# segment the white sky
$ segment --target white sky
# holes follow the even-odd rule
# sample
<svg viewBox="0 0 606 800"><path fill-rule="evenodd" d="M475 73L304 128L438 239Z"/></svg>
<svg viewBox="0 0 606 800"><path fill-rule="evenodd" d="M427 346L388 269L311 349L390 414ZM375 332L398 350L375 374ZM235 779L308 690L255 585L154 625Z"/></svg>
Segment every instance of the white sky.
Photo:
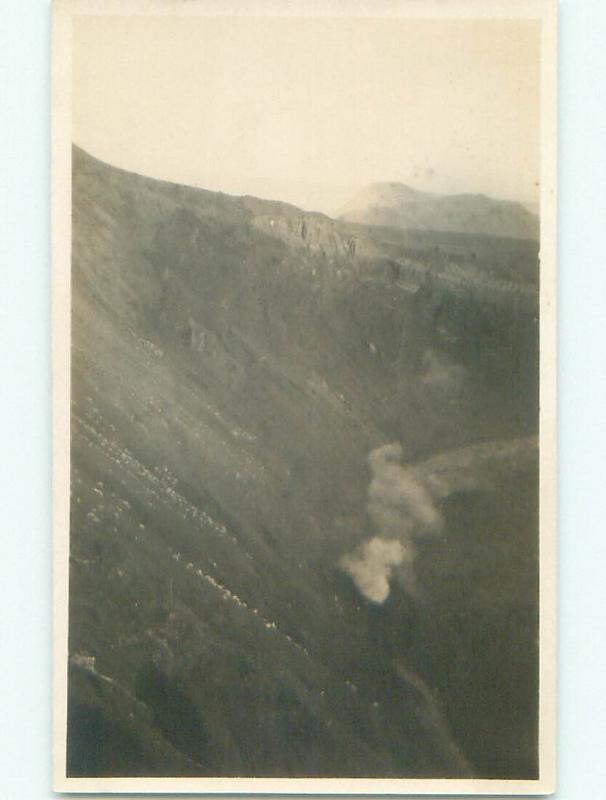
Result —
<svg viewBox="0 0 606 800"><path fill-rule="evenodd" d="M257 194L332 213L365 183L398 180L424 190L443 192L476 192L533 203L538 200L540 120L539 24L532 21L472 21L341 18L300 18L132 17L82 17L74 20L73 86L73 140L97 158L148 175L237 194Z"/></svg>

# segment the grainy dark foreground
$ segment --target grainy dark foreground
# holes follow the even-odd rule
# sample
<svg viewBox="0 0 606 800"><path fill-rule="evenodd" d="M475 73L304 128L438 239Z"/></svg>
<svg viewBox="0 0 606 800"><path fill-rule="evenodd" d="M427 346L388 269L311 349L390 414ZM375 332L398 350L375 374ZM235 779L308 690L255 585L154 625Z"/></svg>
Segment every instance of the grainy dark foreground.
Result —
<svg viewBox="0 0 606 800"><path fill-rule="evenodd" d="M447 232L417 232L331 219L275 202L219 194L158 182L111 168L73 149L72 454L68 772L69 776L311 776L532 778L537 775L538 485L536 436L538 421L538 249L536 241Z"/></svg>

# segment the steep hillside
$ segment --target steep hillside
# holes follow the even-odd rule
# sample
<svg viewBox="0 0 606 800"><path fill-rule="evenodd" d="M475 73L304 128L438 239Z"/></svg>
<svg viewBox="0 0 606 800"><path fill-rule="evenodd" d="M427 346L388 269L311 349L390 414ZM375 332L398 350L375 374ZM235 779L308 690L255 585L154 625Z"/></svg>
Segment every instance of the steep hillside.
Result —
<svg viewBox="0 0 606 800"><path fill-rule="evenodd" d="M233 197L146 179L105 165L73 149L72 356L72 459L68 769L71 775L454 776L528 777L536 773L537 468L537 328L536 251L499 240L402 240L399 231L342 223L280 203ZM356 577L377 549L372 540L387 541L397 558L379 563L380 598ZM387 444L395 496L382 494L381 458Z"/></svg>
<svg viewBox="0 0 606 800"><path fill-rule="evenodd" d="M520 203L495 199L479 194L443 195L421 192L399 183L375 183L364 188L339 211L340 219L372 225L389 226L407 229L455 232L527 239L538 239L538 218Z"/></svg>

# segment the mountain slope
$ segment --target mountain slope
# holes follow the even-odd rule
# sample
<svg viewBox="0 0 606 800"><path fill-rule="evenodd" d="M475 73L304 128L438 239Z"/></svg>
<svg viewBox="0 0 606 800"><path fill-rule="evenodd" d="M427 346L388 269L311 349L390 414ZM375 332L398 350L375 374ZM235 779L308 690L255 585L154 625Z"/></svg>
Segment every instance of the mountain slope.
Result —
<svg viewBox="0 0 606 800"><path fill-rule="evenodd" d="M531 249L513 257L510 244L480 242L475 261L466 256L470 242L404 245L393 230L371 230L256 198L236 198L151 180L106 166L76 148L73 157L72 346L72 476L70 574L70 658L68 764L69 774L124 775L392 776L531 775L537 766L531 742L535 728L536 655L533 634L536 611L536 292ZM444 527L417 541L415 593L410 593L406 570L393 570L388 599L379 605L360 593L341 561L371 536L368 453L394 440L400 443L444 518ZM460 459L468 479L433 485L425 475L456 470ZM487 603L494 577L494 537L498 540L500 592ZM467 445L484 441L496 466L487 468L485 450L470 458ZM456 680L443 648L456 648L460 671ZM449 622L455 614L470 644L463 647ZM492 441L523 441L512 449ZM478 677L470 686L466 669Z"/></svg>
<svg viewBox="0 0 606 800"><path fill-rule="evenodd" d="M494 199L478 194L444 195L421 192L399 183L375 183L364 188L340 210L339 217L344 220L372 225L391 226L405 229L443 231L534 239L538 239L538 218L519 203Z"/></svg>

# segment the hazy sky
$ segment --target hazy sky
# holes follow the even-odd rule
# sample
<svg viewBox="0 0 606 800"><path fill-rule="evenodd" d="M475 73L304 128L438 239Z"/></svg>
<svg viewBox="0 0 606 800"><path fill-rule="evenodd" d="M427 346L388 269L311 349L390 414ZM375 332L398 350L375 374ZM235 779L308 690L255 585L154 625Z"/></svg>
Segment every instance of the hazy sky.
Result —
<svg viewBox="0 0 606 800"><path fill-rule="evenodd" d="M539 95L539 24L532 21L472 21L342 18L84 17L74 20L73 87L73 132L75 142L100 159L144 174L238 194L247 193L287 200L303 207L333 212L364 184L377 181L400 181L421 189L439 192L477 192L529 202L538 201L540 120Z"/></svg>

